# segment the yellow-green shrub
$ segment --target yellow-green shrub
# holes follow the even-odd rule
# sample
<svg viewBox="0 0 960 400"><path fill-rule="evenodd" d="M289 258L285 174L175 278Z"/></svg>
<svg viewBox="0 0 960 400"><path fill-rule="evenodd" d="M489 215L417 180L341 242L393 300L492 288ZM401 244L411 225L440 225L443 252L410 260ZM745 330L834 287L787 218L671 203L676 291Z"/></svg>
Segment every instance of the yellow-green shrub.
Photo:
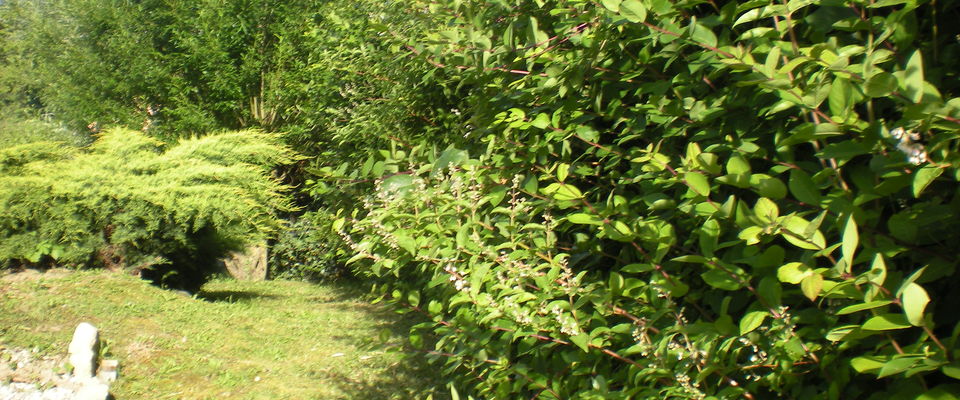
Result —
<svg viewBox="0 0 960 400"><path fill-rule="evenodd" d="M279 144L277 136L254 131L229 132L182 140L175 145L168 146L137 131L116 129L103 132L89 148L80 149L53 142L38 142L5 149L0 156L0 259L12 263L59 263L142 269L147 268L162 272L156 279L183 286L197 285L211 269L213 258L244 243L263 239L275 232L281 223L274 213L292 208L282 193L286 188L270 175L271 166L290 163L297 157L291 150Z"/></svg>

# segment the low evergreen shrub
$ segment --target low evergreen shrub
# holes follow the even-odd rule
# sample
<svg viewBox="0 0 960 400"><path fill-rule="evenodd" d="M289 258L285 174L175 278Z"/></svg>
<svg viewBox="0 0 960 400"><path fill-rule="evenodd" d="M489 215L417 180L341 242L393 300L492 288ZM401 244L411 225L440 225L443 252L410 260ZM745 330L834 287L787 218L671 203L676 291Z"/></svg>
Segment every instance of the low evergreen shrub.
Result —
<svg viewBox="0 0 960 400"><path fill-rule="evenodd" d="M283 192L288 189L271 176L272 167L293 162L297 157L290 149L280 145L277 136L254 131L229 132L182 140L178 144L168 146L137 131L114 129L103 132L88 148L67 147L57 142L38 142L4 149L0 156L0 259L10 264L48 264L89 265L137 271L161 284L195 290L216 267L215 259L229 250L241 248L243 244L263 240L278 232L282 224L276 212L293 209Z"/></svg>

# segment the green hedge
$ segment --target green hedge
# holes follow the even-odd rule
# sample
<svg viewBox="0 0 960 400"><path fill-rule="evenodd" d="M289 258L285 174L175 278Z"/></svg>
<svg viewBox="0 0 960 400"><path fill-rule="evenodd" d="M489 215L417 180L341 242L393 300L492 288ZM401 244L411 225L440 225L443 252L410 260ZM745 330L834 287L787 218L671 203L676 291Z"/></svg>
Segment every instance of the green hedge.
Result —
<svg viewBox="0 0 960 400"><path fill-rule="evenodd" d="M460 392L483 398L694 398L951 399L959 397L957 258L957 154L960 105L957 95L956 2L894 1L675 2L654 0L550 1L433 1L429 6L438 28L410 41L410 52L439 70L428 81L437 86L454 86L464 95L457 112L468 122L442 139L384 152L373 162L412 166L408 172L360 171L382 177L363 205L335 225L357 254L352 260L359 271L382 282L383 294L397 304L433 318L410 335L440 361Z"/></svg>

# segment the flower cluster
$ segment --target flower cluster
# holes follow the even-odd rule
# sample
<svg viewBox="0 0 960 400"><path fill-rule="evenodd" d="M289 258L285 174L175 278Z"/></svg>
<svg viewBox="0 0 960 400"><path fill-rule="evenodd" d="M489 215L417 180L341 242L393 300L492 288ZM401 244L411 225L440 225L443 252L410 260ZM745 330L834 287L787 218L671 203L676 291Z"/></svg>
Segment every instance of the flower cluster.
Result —
<svg viewBox="0 0 960 400"><path fill-rule="evenodd" d="M908 160L911 164L918 165L922 164L928 161L928 155L924 145L918 142L921 138L920 134L914 131L908 131L901 127L898 127L890 131L891 136L898 141L897 145L897 149L906 155Z"/></svg>

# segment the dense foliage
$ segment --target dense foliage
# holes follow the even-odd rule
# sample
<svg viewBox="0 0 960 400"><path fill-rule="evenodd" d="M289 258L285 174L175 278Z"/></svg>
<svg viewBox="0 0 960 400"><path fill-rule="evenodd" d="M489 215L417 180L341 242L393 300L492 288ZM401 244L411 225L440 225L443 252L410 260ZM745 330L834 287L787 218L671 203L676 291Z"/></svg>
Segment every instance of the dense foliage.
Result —
<svg viewBox="0 0 960 400"><path fill-rule="evenodd" d="M349 256L350 249L340 241L330 240L330 215L326 213L315 213L311 212L298 217L288 223L270 246L269 259L270 276L275 279L290 279L316 282L333 280L350 274L344 262Z"/></svg>
<svg viewBox="0 0 960 400"><path fill-rule="evenodd" d="M438 68L437 85L456 83L465 97L458 109L469 122L445 141L456 146L438 155L426 142L399 155L385 152L380 162L410 164L410 173L385 175L362 211L343 219L342 231L357 253L353 262L369 276L383 278L385 295L433 319L410 339L430 345L463 390L483 398L957 398L960 373L956 283L957 147L960 101L956 97L957 28L943 22L958 16L954 2L883 1L687 2L625 0L571 1L441 1L429 8L440 20L436 31L410 43L411 51Z"/></svg>
<svg viewBox="0 0 960 400"><path fill-rule="evenodd" d="M275 213L292 208L282 192L286 189L269 175L271 166L293 162L296 158L292 151L278 144L277 136L251 131L230 132L183 140L176 145L167 147L140 132L117 129L104 132L89 148L80 149L55 142L35 142L0 150L0 259L5 263L44 264L48 263L96 265L114 269L132 269L163 284L191 289L199 288L206 276L218 269L214 260L226 252L274 234L282 224Z"/></svg>

